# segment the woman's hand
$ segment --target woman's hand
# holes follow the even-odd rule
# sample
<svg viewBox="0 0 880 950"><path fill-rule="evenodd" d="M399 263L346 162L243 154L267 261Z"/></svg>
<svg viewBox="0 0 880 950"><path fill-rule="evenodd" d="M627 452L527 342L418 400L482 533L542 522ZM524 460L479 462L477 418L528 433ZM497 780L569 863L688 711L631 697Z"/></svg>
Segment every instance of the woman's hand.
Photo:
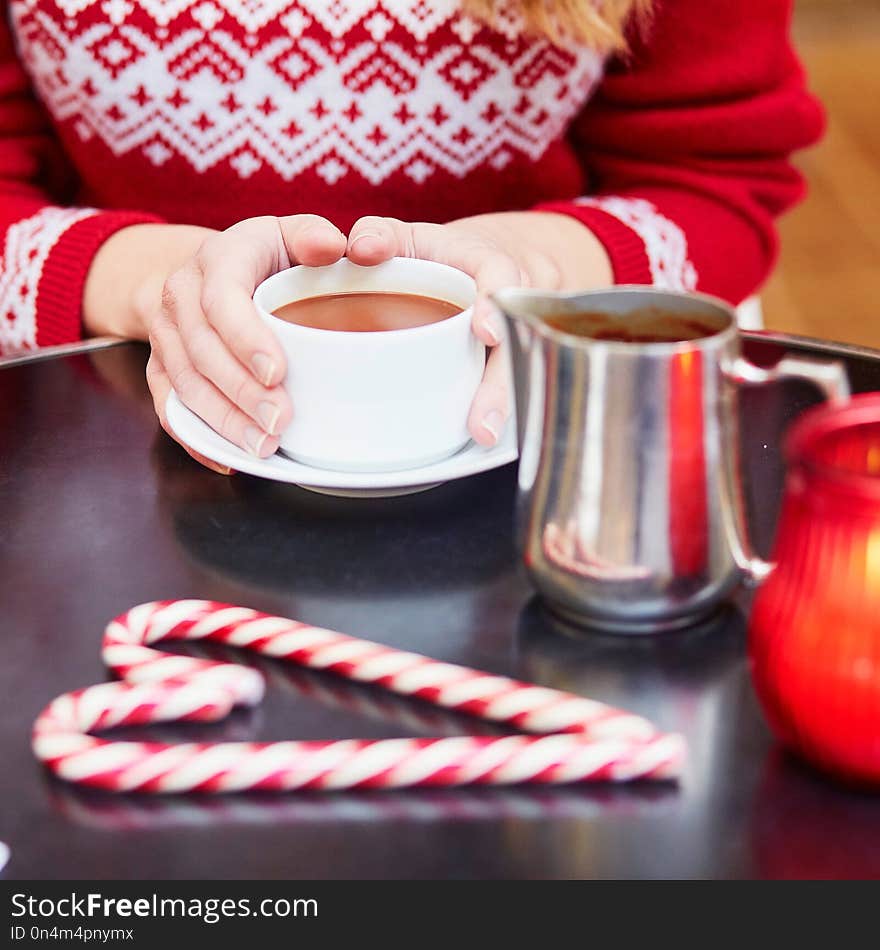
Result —
<svg viewBox="0 0 880 950"><path fill-rule="evenodd" d="M503 287L522 286L551 290L582 290L612 285L613 276L608 256L598 239L581 223L565 215L540 212L509 212L462 219L448 224L409 223L390 218L362 217L349 233L346 255L357 264L374 265L394 256L412 257L447 264L466 272L476 280L479 296L474 312L473 330L480 340L492 349L481 385L474 400L467 423L471 434L479 444L490 445L497 443L511 410L503 357L497 348L502 338L499 318L486 298Z"/></svg>
<svg viewBox="0 0 880 950"><path fill-rule="evenodd" d="M393 256L417 257L449 264L474 276L480 293L474 316L474 333L493 350L469 417L470 432L480 444L494 444L500 436L511 407L498 346L502 331L485 297L503 287L517 285L556 289L581 289L611 284L611 270L603 247L583 225L563 215L527 212L478 216L444 225L407 223L387 218L362 218L347 239L333 224L315 215L247 219L222 232L181 225L138 225L120 230L101 246L89 272L84 293L84 323L86 332L149 340L153 348L146 372L157 415L166 431L165 403L172 386L184 403L227 439L258 456L267 457L278 448L278 436L294 412L281 384L286 370L283 354L273 335L259 319L251 299L257 284L272 273L298 263L315 266L333 263L347 253L355 263L374 264ZM224 473L229 471L183 446L204 465Z"/></svg>
<svg viewBox="0 0 880 950"><path fill-rule="evenodd" d="M259 318L251 298L258 283L271 274L295 264L322 265L333 263L345 254L346 237L327 220L314 215L248 218L223 232L177 226L141 225L121 230L101 247L90 272L83 301L86 330L149 340L152 351L147 367L147 379L161 425L170 434L164 407L172 386L182 401L225 438L260 458L277 451L279 434L290 421L293 409L281 384L286 370L283 353L273 334ZM199 461L217 471L229 472L185 447ZM126 305L119 306L119 287L130 288Z"/></svg>

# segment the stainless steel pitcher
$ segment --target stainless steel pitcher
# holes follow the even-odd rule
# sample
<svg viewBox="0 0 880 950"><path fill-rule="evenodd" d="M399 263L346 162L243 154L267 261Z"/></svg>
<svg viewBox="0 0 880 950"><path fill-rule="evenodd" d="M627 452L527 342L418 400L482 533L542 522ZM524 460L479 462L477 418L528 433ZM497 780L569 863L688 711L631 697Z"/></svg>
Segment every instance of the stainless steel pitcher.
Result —
<svg viewBox="0 0 880 950"><path fill-rule="evenodd" d="M692 623L713 609L745 575L760 580L771 567L753 555L745 531L739 461L736 404L738 386L796 377L810 380L831 400L848 399L849 387L842 364L787 357L771 369L760 369L742 358L734 310L718 299L633 286L578 294L557 294L518 289L503 290L493 298L507 321L516 399L520 453L518 519L520 545L531 580L551 607L569 620L629 632L652 632ZM645 308L710 318L716 333L686 342L608 342L571 334L548 325L543 317L600 312L623 324Z"/></svg>

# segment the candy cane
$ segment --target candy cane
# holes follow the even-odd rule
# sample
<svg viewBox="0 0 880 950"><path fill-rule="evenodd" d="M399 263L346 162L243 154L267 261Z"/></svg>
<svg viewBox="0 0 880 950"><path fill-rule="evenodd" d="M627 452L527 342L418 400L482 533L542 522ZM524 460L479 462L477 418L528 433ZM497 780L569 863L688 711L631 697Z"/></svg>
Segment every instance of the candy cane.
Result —
<svg viewBox="0 0 880 950"><path fill-rule="evenodd" d="M599 780L672 779L679 775L685 754L681 736L659 733L647 720L592 700L447 663L249 609L211 602L187 600L143 604L114 619L105 630L102 657L122 681L89 687L57 698L41 713L34 726L33 749L38 759L63 780L120 792L231 792L235 791L573 783ZM163 653L151 645L174 639L209 641L245 648L266 656L383 687L389 691L537 735L469 736L370 740L196 743L173 744L107 740L88 733L113 727L176 721L215 721L224 718L235 705L255 705L263 698L264 680L256 670L236 664Z"/></svg>
<svg viewBox="0 0 880 950"><path fill-rule="evenodd" d="M413 703L409 698L378 689L365 690L340 677L315 676L313 671L252 654L247 660L248 666L257 669L264 679L265 687L313 700L325 708L335 708L366 719L390 722L402 729L413 729L434 736L460 736L465 730L465 716L424 702ZM191 640L189 654L237 664L241 664L241 650L209 643L207 648ZM503 730L502 726L486 720L469 717L470 734L499 735Z"/></svg>

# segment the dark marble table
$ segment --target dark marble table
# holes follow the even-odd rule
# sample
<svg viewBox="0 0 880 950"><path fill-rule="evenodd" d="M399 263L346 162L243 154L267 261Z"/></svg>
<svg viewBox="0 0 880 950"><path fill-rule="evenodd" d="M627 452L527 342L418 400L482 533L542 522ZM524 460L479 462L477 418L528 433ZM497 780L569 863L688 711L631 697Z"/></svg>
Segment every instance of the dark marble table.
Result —
<svg viewBox="0 0 880 950"><path fill-rule="evenodd" d="M137 345L120 345L0 368L0 581L2 592L2 658L0 662L0 835L13 849L5 877L67 878L482 878L880 876L880 799L836 787L781 753L768 735L751 690L744 653L746 593L700 629L649 639L570 634L545 615L519 568L512 540L514 465L414 496L385 500L341 500L243 476L225 478L203 470L158 430L142 375L147 352ZM78 790L48 778L30 755L29 732L37 712L55 695L105 678L99 655L100 634L107 620L138 602L177 597L208 598L247 605L458 662L591 695L647 715L663 728L685 732L692 756L681 786L657 786L172 798L117 797ZM323 738L437 733L420 707L276 664L266 665L271 685L265 704L214 726L156 729L165 738ZM793 384L744 391L741 410L751 519L759 550L768 553L781 487L780 434L795 415L818 398L808 387ZM784 347L846 357L856 390L880 389L880 365L875 354L771 338L748 341L749 356L773 363ZM468 729L464 720L442 725L451 731Z"/></svg>

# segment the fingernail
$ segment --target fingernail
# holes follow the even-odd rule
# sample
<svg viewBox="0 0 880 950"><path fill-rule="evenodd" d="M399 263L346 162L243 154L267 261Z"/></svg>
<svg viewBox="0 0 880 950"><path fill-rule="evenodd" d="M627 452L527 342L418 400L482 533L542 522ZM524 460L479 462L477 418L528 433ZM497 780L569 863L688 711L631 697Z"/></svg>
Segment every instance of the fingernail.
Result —
<svg viewBox="0 0 880 950"><path fill-rule="evenodd" d="M476 304L476 319L477 325L482 327L484 334L490 340L490 345L495 346L501 343L503 331L502 319L496 308L490 299L484 296L480 296Z"/></svg>
<svg viewBox="0 0 880 950"><path fill-rule="evenodd" d="M492 345L496 345L500 344L502 339L500 321L496 314L492 312L487 317L484 322L484 327L487 335L491 341Z"/></svg>
<svg viewBox="0 0 880 950"><path fill-rule="evenodd" d="M265 385L270 385L275 369L275 364L271 357L263 353L256 353L252 358L252 366L255 376Z"/></svg>
<svg viewBox="0 0 880 950"><path fill-rule="evenodd" d="M504 418L501 412L493 409L486 415L482 421L482 425L492 436L495 443L497 443L504 428Z"/></svg>
<svg viewBox="0 0 880 950"><path fill-rule="evenodd" d="M264 429L268 433L273 435L277 434L276 429L281 409L268 401L263 401L257 406L256 415Z"/></svg>
<svg viewBox="0 0 880 950"><path fill-rule="evenodd" d="M371 238L377 240L381 240L382 236L380 232L367 230L359 233L350 243L350 247L353 247L364 238Z"/></svg>
<svg viewBox="0 0 880 950"><path fill-rule="evenodd" d="M268 437L268 434L255 426L247 425L244 431L244 440L247 447L252 454L258 457L265 441Z"/></svg>

